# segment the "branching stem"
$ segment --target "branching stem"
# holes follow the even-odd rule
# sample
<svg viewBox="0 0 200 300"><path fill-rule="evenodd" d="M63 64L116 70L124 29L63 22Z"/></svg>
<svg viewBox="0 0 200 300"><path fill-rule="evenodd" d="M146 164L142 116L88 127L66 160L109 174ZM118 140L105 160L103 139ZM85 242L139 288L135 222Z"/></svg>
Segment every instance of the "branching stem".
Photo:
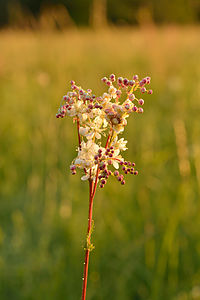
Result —
<svg viewBox="0 0 200 300"><path fill-rule="evenodd" d="M92 229L92 216L93 202L97 187L99 171L100 171L99 166L98 164L97 168L95 180L95 184L93 181L91 175L91 169L90 169L89 188L89 203L88 222L87 237L85 253L84 272L83 277L82 296L82 298L80 299L85 300L86 298L86 292L88 275L89 255L89 254L91 250L89 246L88 248L88 244L90 244ZM106 143L105 148L107 148L111 138L112 132L109 133ZM77 123L78 133L79 135L79 125L78 120L77 118Z"/></svg>

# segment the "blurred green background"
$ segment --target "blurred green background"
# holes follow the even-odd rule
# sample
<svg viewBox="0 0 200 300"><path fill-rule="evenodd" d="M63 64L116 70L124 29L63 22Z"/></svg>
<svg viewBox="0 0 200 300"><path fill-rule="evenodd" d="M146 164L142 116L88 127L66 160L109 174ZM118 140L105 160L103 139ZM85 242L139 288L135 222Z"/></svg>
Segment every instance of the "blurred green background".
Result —
<svg viewBox="0 0 200 300"><path fill-rule="evenodd" d="M100 79L112 73L129 78L135 74L152 77L153 96L145 95L144 115L134 115L129 120L124 135L128 142L125 158L135 162L140 174L136 177L127 176L127 184L122 186L112 179L103 190L98 190L94 204L95 230L93 236L95 248L91 255L87 296L87 300L187 300L200 299L200 128L199 124L200 102L200 28L194 19L182 28L179 21L159 27L148 9L142 7L137 17L137 26L117 26L109 15L105 22L104 13L88 27L77 27L76 17L67 27L57 26L55 17L42 17L44 26L35 18L36 26L33 31L22 15L12 24L12 19L0 33L0 235L0 300L73 300L81 298L85 235L87 227L88 199L88 184L80 181L80 176L70 176L69 166L76 153L77 141L72 119L57 120L55 116L61 98L70 87L69 81L73 79L84 88L92 88L97 95L106 90ZM114 11L120 7L110 1ZM131 14L128 8L123 14ZM132 2L131 11L135 8Z"/></svg>

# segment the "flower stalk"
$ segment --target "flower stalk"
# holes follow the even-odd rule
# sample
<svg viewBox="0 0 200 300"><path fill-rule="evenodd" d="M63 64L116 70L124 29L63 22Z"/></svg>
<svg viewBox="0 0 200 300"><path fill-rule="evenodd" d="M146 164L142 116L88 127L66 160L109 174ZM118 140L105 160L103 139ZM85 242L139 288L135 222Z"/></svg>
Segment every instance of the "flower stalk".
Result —
<svg viewBox="0 0 200 300"><path fill-rule="evenodd" d="M89 202L88 223L86 243L82 293L82 300L86 300L86 293L88 274L89 256L94 247L91 241L91 236L93 229L93 221L92 217L93 203L98 184L100 188L104 187L110 177L114 177L121 185L125 185L125 175L130 174L138 175L138 171L135 168L135 162L126 161L121 154L128 148L126 146L127 142L122 138L119 139L119 135L123 133L124 129L127 124L127 120L130 115L136 113L140 114L143 113L143 108L144 100L137 96L136 93L147 94L152 94L152 90L145 87L150 84L150 77L146 77L141 80L135 74L131 80L119 76L116 81L115 74L111 74L109 78L105 77L101 79L108 87L108 92L98 97L93 94L91 89L84 90L73 81L71 81L71 87L72 91L68 92L63 98L56 117L61 118L68 116L72 117L77 124L78 145L77 156L72 162L70 168L72 176L76 174L77 169L83 170L81 180L89 180ZM103 147L101 141L103 136L107 137L105 147Z"/></svg>
<svg viewBox="0 0 200 300"><path fill-rule="evenodd" d="M93 182L90 178L89 183L89 204L88 221L87 238L85 252L84 270L83 279L82 294L82 298L80 299L85 300L86 298L86 293L88 274L89 256L91 250L93 249L90 249L91 238L92 228L92 216L94 195L93 194Z"/></svg>

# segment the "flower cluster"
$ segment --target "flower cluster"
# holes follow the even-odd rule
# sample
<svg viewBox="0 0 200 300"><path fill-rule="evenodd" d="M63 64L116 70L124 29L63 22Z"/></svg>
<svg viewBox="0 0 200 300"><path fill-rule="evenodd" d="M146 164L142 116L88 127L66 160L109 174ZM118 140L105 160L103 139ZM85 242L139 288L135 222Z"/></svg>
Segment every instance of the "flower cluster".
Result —
<svg viewBox="0 0 200 300"><path fill-rule="evenodd" d="M144 100L136 96L136 92L143 94L152 94L152 90L146 88L150 82L150 77L146 77L141 80L135 74L131 80L120 77L116 79L114 74L111 74L109 78L105 77L101 80L108 86L108 92L98 97L93 94L91 89L84 90L73 81L71 81L71 91L64 96L62 100L56 118L63 118L70 115L77 124L79 145L77 157L73 161L70 167L72 175L75 175L77 168L82 169L84 174L81 178L83 180L89 180L96 183L100 181L100 187L103 188L111 174L123 185L126 183L124 178L126 174L132 174L137 175L138 173L135 169L135 163L123 160L122 152L126 150L127 141L123 138L119 138L119 134L123 132L124 128L127 124L127 119L131 113L143 113L143 108ZM105 147L102 143L105 138ZM121 175L119 169L121 167Z"/></svg>

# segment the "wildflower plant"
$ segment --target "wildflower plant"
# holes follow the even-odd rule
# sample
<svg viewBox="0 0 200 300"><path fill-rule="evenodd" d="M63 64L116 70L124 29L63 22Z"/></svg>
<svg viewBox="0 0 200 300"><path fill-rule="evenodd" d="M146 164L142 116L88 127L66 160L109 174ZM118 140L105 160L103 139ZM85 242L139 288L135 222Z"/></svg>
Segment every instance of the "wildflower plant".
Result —
<svg viewBox="0 0 200 300"><path fill-rule="evenodd" d="M78 140L78 146L77 155L71 164L70 168L72 176L76 174L79 168L81 172L81 180L89 181L89 206L88 225L85 250L85 256L82 295L82 300L86 299L86 291L88 272L89 254L94 249L94 245L90 242L93 229L93 221L92 216L93 202L97 187L103 188L110 177L114 177L120 184L124 185L126 175L130 174L137 175L138 171L135 168L135 162L126 161L123 157L123 153L127 148L127 141L120 137L124 130L129 116L136 113L142 114L144 101L140 96L146 94L152 94L152 90L145 87L150 84L150 77L146 77L141 80L135 74L131 80L119 76L116 81L115 74L111 74L108 79L107 77L102 78L102 82L108 87L108 91L101 96L94 95L91 89L84 90L73 81L71 81L71 91L62 97L60 106L56 115L57 118L63 118L69 116L73 118L73 123L76 123Z"/></svg>

